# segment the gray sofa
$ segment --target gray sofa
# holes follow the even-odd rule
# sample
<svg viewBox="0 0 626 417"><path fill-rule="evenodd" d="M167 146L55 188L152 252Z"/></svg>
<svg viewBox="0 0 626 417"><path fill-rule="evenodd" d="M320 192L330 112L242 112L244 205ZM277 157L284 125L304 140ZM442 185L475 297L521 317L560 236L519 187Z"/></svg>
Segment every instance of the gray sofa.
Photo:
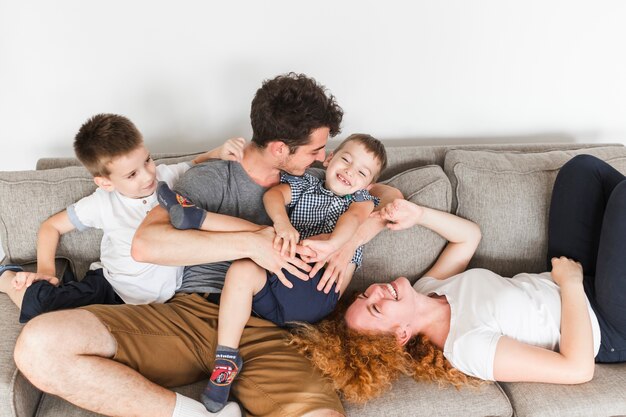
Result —
<svg viewBox="0 0 626 417"><path fill-rule="evenodd" d="M560 166L575 154L590 153L608 161L622 172L626 173L626 148L620 145L550 144L546 137L546 144L388 147L390 163L382 178L400 189L409 200L430 207L453 212L475 221L482 227L483 239L470 266L489 268L508 277L519 272L541 272L545 267L547 215L552 184ZM626 364L597 365L594 379L589 383L573 386L521 383L489 384L480 388L456 389L429 383L418 383L406 378L398 380L390 391L364 406L346 405L349 416L582 416L609 416L626 415ZM36 171L0 172L0 237L6 257L4 263L24 263L34 269L36 234L41 221L93 190L94 186L87 172L72 159L40 159ZM419 227L400 232L383 232L366 246L364 264L353 279L352 289L361 290L375 280L391 279L403 275L415 281L432 263L446 242L433 233ZM39 392L17 371L11 355L20 328L17 309L4 294L0 294L1 333L0 344L0 416L84 416L93 415L62 400ZM58 253L58 275L82 277L90 262L98 257L100 234L95 231L84 233L71 233L63 237ZM204 382L176 389L194 397L199 396ZM158 162L176 162L191 156L161 155Z"/></svg>

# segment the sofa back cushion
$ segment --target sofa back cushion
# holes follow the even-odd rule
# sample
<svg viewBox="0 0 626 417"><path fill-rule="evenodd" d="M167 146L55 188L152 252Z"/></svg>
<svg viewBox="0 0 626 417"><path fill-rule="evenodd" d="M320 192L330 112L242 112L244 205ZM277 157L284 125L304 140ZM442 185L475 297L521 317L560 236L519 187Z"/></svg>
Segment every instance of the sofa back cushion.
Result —
<svg viewBox="0 0 626 417"><path fill-rule="evenodd" d="M0 232L0 236L5 254L11 263L24 263L36 260L36 249L37 233L42 222L52 215L61 211L79 199L92 193L96 187L90 174L83 167L69 167L42 171L0 172ZM99 258L101 231L93 229L83 232L73 231L62 236L57 251L57 256L71 259L73 271L78 279L82 279L91 262Z"/></svg>
<svg viewBox="0 0 626 417"><path fill-rule="evenodd" d="M36 245L37 233L42 222L52 215L65 209L71 204L92 193L96 188L91 175L75 158L51 158L38 161L38 170L7 172L0 172L0 238L4 252L10 263L24 263L36 260ZM82 279L91 263L99 259L102 234L101 230L91 229L84 232L73 231L62 236L56 256L71 259L71 269L77 279ZM158 164L172 164L192 160L196 154L157 154L154 161Z"/></svg>
<svg viewBox="0 0 626 417"><path fill-rule="evenodd" d="M390 281L399 276L405 276L414 282L430 267L445 245L445 240L435 233L422 227L415 227L402 231L396 231L384 230L364 247L363 262L361 268L357 270L350 285L348 290L362 291L374 282ZM451 187L447 177L439 165L431 165L407 170L389 179L386 183L391 186L398 188L408 200L423 206L449 212L451 205Z"/></svg>
<svg viewBox="0 0 626 417"><path fill-rule="evenodd" d="M457 203L455 213L480 225L483 237L470 266L487 268L505 276L511 276L520 272L542 272L546 270L547 236L548 214L553 183L561 166L572 157L582 153L594 155L608 162L622 172L626 174L626 147L601 147L578 150L562 150L525 153L485 151L452 150L447 153L444 168L450 179Z"/></svg>

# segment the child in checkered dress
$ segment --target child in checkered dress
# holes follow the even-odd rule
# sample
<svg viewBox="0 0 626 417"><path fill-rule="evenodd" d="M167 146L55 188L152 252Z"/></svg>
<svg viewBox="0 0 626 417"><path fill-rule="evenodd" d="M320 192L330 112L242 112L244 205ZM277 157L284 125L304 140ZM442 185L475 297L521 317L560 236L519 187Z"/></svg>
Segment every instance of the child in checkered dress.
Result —
<svg viewBox="0 0 626 417"><path fill-rule="evenodd" d="M385 149L381 142L369 135L355 134L348 137L324 161L325 181L307 173L300 177L282 174L280 184L268 190L264 196L265 209L272 220L276 234L275 247L285 255L295 256L296 244L300 242L322 255L320 265L333 253L341 248L356 232L361 223L366 220L378 203L378 199L370 195L368 191L386 165L387 161ZM203 402L210 411L219 411L227 401L231 384L243 364L238 352L241 335L251 312L282 327L289 321L317 322L332 312L340 296L349 283L362 258L362 247L358 247L347 269L338 281L327 283L323 292L317 289L325 268L314 268L311 279L304 281L296 278L283 269L285 275L293 277L291 282L265 270L249 259L235 261L227 272L225 283L221 294L216 359L210 381L202 397ZM173 225L178 228L195 228L210 230L204 210L197 208L163 184L159 186L158 196L163 206L168 209ZM331 234L327 240L304 240L320 234Z"/></svg>

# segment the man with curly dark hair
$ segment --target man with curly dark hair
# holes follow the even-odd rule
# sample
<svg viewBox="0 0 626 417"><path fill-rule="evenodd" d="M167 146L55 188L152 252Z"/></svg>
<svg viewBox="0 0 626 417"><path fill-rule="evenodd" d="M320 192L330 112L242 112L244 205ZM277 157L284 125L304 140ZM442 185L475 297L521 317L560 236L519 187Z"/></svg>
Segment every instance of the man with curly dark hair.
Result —
<svg viewBox="0 0 626 417"><path fill-rule="evenodd" d="M165 304L137 306L91 306L83 309L43 314L26 325L17 343L15 357L18 367L34 385L82 407L107 415L159 416L168 417L218 415L209 413L200 402L163 388L188 384L204 379L213 367L212 359L216 344L219 295L231 260L250 258L268 271L295 279L305 279L311 267L298 258L284 257L273 248L275 233L261 201L266 189L279 183L281 171L299 176L316 161L324 161L327 138L338 133L343 113L333 97L316 81L303 75L289 73L264 82L253 100L251 113L253 140L245 148L241 163L213 161L191 168L176 186L177 191L196 205L220 216L212 232L173 229L167 211L160 207L151 211L135 235L132 256L141 262L188 266L175 296ZM286 343L287 332L258 317L250 317L241 339L240 351L245 364L232 392L249 414L260 416L343 415L343 407L331 384L301 355ZM346 268L355 249L384 228L383 223L374 219L363 224L352 240L341 249L327 267L331 274ZM388 200L389 186L375 185L370 192ZM227 378L234 377L238 370L232 367L224 371ZM246 222L249 231L240 231L241 222ZM61 342L65 348L60 351L56 348Z"/></svg>
<svg viewBox="0 0 626 417"><path fill-rule="evenodd" d="M265 148L268 144L278 138L288 146L292 154L301 146L309 142L311 132L320 127L327 127L332 138L340 132L340 125L343 115L343 111L337 104L333 96L327 97L324 90L312 79L302 74L290 73L264 82L262 87L258 89L252 102L250 115L253 132L252 142L261 148ZM317 103L313 107L310 103Z"/></svg>

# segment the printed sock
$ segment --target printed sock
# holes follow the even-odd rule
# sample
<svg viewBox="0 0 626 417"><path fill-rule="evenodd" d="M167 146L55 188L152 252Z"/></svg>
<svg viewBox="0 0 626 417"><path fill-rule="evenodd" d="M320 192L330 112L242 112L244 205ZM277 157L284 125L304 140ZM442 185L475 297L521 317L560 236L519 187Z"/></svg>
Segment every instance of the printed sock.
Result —
<svg viewBox="0 0 626 417"><path fill-rule="evenodd" d="M206 211L195 206L188 206L178 205L171 208L170 213L170 220L173 226L178 229L200 229L206 216Z"/></svg>
<svg viewBox="0 0 626 417"><path fill-rule="evenodd" d="M242 415L241 410L238 404L234 402L230 402L218 413L212 413L207 410L202 403L180 394L176 392L176 402L172 417L241 417Z"/></svg>
<svg viewBox="0 0 626 417"><path fill-rule="evenodd" d="M161 206L169 211L171 224L178 229L200 229L206 215L206 212L192 204L189 200L171 190L167 184L162 181L158 183L157 192L157 198Z"/></svg>
<svg viewBox="0 0 626 417"><path fill-rule="evenodd" d="M157 197L159 204L169 212L171 209L173 207L180 204L177 198L177 194L170 189L166 182L162 181L159 181L157 187Z"/></svg>
<svg viewBox="0 0 626 417"><path fill-rule="evenodd" d="M216 351L216 357L214 367L209 382L202 395L202 402L209 411L216 412L222 409L227 401L232 383L241 369L243 363L239 354L239 350L224 346L218 345Z"/></svg>

